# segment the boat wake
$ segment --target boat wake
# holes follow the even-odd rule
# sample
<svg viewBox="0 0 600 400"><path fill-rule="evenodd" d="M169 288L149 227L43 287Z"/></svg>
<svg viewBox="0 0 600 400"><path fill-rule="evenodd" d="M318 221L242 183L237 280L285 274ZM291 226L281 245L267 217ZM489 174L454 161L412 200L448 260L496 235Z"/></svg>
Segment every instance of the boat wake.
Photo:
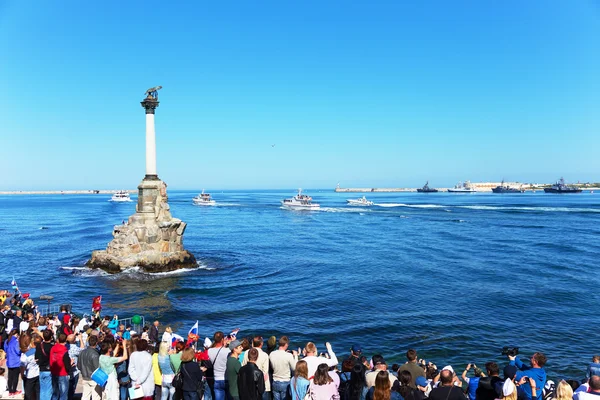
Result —
<svg viewBox="0 0 600 400"><path fill-rule="evenodd" d="M360 213L369 212L372 210L368 209L354 206L351 208L327 207L321 207L319 210L315 210L318 211L335 213L339 212Z"/></svg>
<svg viewBox="0 0 600 400"><path fill-rule="evenodd" d="M377 204L373 204L376 206L389 208L396 207L401 207L418 208L429 209L442 208L447 206L445 206L432 204L413 204L393 203L381 203Z"/></svg>
<svg viewBox="0 0 600 400"><path fill-rule="evenodd" d="M580 208L558 207L532 207L522 206L524 207L516 206L498 206L476 205L471 206L456 206L459 208L470 209L474 210L497 211L522 211L545 212L568 212L591 213L600 213L600 209L588 208Z"/></svg>

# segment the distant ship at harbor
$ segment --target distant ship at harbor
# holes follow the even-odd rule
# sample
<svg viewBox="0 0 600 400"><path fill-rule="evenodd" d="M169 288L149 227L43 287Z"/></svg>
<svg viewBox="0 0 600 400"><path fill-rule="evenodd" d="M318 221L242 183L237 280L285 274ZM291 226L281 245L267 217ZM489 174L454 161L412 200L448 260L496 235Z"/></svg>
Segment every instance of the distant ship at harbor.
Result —
<svg viewBox="0 0 600 400"><path fill-rule="evenodd" d="M417 188L417 192L424 193L437 193L438 191L438 189L434 188L430 188L427 181L425 185L421 188Z"/></svg>
<svg viewBox="0 0 600 400"><path fill-rule="evenodd" d="M492 188L492 192L495 193L524 193L525 191L521 188L510 187L509 185L505 183L504 179L503 179L500 185L494 188Z"/></svg>
<svg viewBox="0 0 600 400"><path fill-rule="evenodd" d="M549 188L544 188L544 192L547 193L557 193L561 194L576 193L581 193L582 191L583 190L572 185L567 185L564 180L565 179L561 177L559 181L558 181L553 185Z"/></svg>
<svg viewBox="0 0 600 400"><path fill-rule="evenodd" d="M448 191L450 193L475 193L477 190L472 186L470 181L468 180L464 182L460 182L452 188L449 188Z"/></svg>

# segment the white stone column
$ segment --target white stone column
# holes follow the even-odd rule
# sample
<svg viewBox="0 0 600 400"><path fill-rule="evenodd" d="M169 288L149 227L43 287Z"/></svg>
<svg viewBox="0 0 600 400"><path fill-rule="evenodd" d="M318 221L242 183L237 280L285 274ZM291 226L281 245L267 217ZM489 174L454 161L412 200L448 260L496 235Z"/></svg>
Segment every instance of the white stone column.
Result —
<svg viewBox="0 0 600 400"><path fill-rule="evenodd" d="M155 122L154 114L148 113L146 115L146 175L149 176L157 175L156 162L156 155Z"/></svg>

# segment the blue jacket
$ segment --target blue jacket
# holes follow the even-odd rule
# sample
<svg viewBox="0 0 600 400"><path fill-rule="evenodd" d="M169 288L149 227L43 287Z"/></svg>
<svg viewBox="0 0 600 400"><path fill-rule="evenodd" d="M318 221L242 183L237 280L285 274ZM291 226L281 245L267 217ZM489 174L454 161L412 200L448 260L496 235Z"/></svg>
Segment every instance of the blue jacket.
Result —
<svg viewBox="0 0 600 400"><path fill-rule="evenodd" d="M600 376L600 363L591 363L588 367L587 369L586 376L587 379L592 378L590 377L596 375Z"/></svg>
<svg viewBox="0 0 600 400"><path fill-rule="evenodd" d="M516 365L521 371L517 371L516 379L517 383L523 376L526 376L532 378L536 381L536 396L541 398L542 390L545 386L546 380L546 371L542 368L533 368L522 363L522 362L517 355L514 361L510 361L509 365ZM528 400L531 400L532 398L531 386L528 384L521 386Z"/></svg>
<svg viewBox="0 0 600 400"><path fill-rule="evenodd" d="M6 353L6 366L9 368L16 368L20 367L20 361L21 353L19 345L19 339L15 336L11 337L13 338L8 338L4 344L4 349Z"/></svg>
<svg viewBox="0 0 600 400"><path fill-rule="evenodd" d="M113 335L116 335L117 330L119 326L119 321L116 319L112 319L109 323L107 327L110 329L111 329Z"/></svg>

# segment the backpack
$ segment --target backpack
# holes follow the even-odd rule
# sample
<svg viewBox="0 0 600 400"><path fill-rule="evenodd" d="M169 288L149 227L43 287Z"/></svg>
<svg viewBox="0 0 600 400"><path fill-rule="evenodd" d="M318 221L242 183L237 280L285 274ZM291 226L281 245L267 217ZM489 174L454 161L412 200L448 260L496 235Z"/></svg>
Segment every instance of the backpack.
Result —
<svg viewBox="0 0 600 400"><path fill-rule="evenodd" d="M340 396L340 400L349 400L350 398L351 391L350 380L350 373L348 372L344 372L342 373L338 373L338 374L340 378L340 383L338 388L338 392Z"/></svg>

